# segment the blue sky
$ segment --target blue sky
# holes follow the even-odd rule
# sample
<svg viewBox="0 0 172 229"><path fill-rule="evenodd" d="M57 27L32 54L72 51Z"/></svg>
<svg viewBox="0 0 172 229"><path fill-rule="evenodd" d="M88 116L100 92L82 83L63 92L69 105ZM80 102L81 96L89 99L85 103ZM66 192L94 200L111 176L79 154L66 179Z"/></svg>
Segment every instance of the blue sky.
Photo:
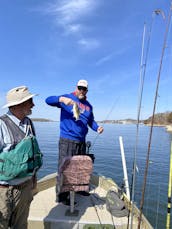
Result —
<svg viewBox="0 0 172 229"><path fill-rule="evenodd" d="M0 40L0 106L2 107L5 103L5 96L7 91L15 86L25 85L29 87L31 92L40 94L34 100L35 105L32 116L59 120L59 110L48 106L44 102L46 97L50 95L59 95L74 91L76 83L80 79L87 79L89 83L88 99L93 106L96 120L112 119L137 118L139 82L140 80L140 64L142 45L144 23L146 23L145 44L144 49L146 49L146 43L151 22L154 14L154 16L147 62L141 114L141 118L145 119L152 115L153 103L155 94L155 90L166 25L170 6L170 0L152 0L148 1L138 0L70 0L66 1L62 0L0 0L0 27L1 31ZM171 26L170 27L165 53L159 88L156 113L168 111L172 111L172 95L171 91L172 77ZM152 12L157 9L161 9L166 16L164 20L162 15L156 15ZM0 108L0 114L4 113L6 110Z"/></svg>

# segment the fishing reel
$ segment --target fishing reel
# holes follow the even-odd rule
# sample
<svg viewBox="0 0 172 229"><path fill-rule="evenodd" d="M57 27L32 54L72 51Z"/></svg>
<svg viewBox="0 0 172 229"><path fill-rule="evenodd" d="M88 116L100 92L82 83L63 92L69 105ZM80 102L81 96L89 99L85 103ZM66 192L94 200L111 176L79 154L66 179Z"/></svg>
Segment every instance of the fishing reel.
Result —
<svg viewBox="0 0 172 229"><path fill-rule="evenodd" d="M89 152L91 146L91 142L89 141L87 141L86 144L86 148L87 150L86 155L90 157L91 158L93 163L94 163L95 159L95 158L94 154L90 153Z"/></svg>

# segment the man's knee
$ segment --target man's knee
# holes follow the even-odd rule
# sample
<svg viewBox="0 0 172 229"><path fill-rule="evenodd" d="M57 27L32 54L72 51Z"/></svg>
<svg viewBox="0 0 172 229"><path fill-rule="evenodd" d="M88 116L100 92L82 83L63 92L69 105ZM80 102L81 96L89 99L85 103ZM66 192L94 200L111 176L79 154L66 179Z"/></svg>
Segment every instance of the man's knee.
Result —
<svg viewBox="0 0 172 229"><path fill-rule="evenodd" d="M8 213L7 215L7 211L4 212L0 211L0 229L7 229L9 225L9 221L10 219Z"/></svg>

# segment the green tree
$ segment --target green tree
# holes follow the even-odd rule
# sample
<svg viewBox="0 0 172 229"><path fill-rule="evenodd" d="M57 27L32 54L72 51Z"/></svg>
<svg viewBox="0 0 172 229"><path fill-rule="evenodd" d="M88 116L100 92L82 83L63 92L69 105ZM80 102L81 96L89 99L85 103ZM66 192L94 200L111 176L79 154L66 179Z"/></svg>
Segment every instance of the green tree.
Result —
<svg viewBox="0 0 172 229"><path fill-rule="evenodd" d="M171 111L168 115L167 120L169 123L172 123L172 113Z"/></svg>

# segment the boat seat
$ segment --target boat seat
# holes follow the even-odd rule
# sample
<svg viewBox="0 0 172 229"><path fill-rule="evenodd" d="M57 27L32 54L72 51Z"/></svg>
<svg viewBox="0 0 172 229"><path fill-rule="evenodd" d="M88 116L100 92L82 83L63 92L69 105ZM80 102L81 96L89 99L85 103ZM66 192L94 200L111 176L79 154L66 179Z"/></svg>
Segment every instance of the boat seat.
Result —
<svg viewBox="0 0 172 229"><path fill-rule="evenodd" d="M60 192L70 192L70 213L74 213L74 206L75 192L82 191L90 192L89 191L89 189L90 177L92 173L93 167L92 159L89 156L85 155L73 155L75 156L67 157L65 158L63 163L59 170L59 174L58 181L60 182L59 189Z"/></svg>

